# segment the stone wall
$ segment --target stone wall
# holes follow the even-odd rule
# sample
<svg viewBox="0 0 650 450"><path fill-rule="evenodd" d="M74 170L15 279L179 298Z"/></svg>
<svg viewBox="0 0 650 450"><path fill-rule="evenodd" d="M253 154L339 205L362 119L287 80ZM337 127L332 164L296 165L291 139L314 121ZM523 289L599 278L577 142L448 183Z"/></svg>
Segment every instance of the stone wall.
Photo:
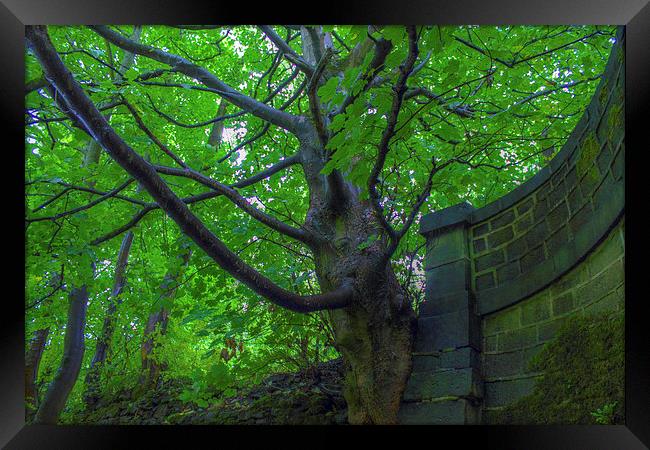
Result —
<svg viewBox="0 0 650 450"><path fill-rule="evenodd" d="M501 311L484 316L482 322L482 376L485 394L482 411L484 423L493 423L491 413L517 400L531 391L538 373L531 372L528 367L529 362L556 333L567 319L575 315L586 315L612 311L623 311L624 305L624 219L611 231L603 243L582 262L541 291Z"/></svg>
<svg viewBox="0 0 650 450"><path fill-rule="evenodd" d="M621 29L600 83L588 108L563 147L547 166L512 192L478 210L466 202L428 215L422 219L420 231L427 239L425 303L421 306L413 358L413 372L406 389L400 414L402 423L449 424L474 424L490 422L491 413L515 401L530 392L538 374L528 372L528 362L556 332L566 317L603 310L622 310L624 303L624 63L624 37Z"/></svg>

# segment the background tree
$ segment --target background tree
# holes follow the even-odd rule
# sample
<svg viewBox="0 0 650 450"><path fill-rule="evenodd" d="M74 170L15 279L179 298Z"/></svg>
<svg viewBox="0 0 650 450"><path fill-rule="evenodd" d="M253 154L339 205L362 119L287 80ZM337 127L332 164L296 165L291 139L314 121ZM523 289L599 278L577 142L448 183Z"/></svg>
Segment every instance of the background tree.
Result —
<svg viewBox="0 0 650 450"><path fill-rule="evenodd" d="M181 325L197 327L183 335L208 359L205 372L197 373L223 391L236 381L238 370L252 372L267 348L284 347L262 340L236 358L219 358L219 347L237 332L240 343L254 335L253 330L296 320L315 335L286 326L280 332L309 341L318 358L342 353L347 366L345 395L351 423L394 423L410 365L414 313L421 288L421 242L412 226L421 214L468 199L478 206L507 192L538 169L561 146L584 109L598 81L613 40L613 27L291 27L143 27L140 43L117 28L99 26L87 28L28 27L28 87L41 86L27 96L27 195L45 196L50 215L28 215L28 292L39 292L37 278L53 272L62 259L72 267L65 274L74 279L84 260L105 261L93 283L98 293L109 290L116 249L113 238L131 230L138 234L132 250L146 267L129 269L133 287L153 299L151 280L163 275L178 230L168 226L168 216L198 248L169 312ZM73 171L86 134L103 147L113 161ZM125 339L143 326L146 317L132 303L123 310ZM61 315L55 302L51 308L33 308L30 327L37 327L45 314ZM117 52L136 54L134 67L122 73L115 63ZM106 69L120 73L121 81L97 79L97 73ZM171 325L177 346L184 333ZM276 306L300 313L321 312L305 316L279 311ZM183 365L168 368L171 377ZM130 373L125 355L123 372ZM89 203L80 193L94 196ZM93 320L102 315L88 311Z"/></svg>

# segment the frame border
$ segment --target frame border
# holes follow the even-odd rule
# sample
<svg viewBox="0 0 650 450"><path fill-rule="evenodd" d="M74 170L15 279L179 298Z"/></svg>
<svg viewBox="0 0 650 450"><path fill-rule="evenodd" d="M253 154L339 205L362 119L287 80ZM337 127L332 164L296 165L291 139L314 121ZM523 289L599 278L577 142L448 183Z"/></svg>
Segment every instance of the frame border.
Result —
<svg viewBox="0 0 650 450"><path fill-rule="evenodd" d="M24 233L24 204L19 193L24 191L24 157L16 150L24 147L24 25L28 24L227 23L371 23L394 24L405 23L428 24L566 24L577 23L626 25L626 136L629 158L626 164L626 202L631 200L632 208L627 208L626 277L626 426L534 426L340 427L320 435L320 442L340 446L340 434L357 433L372 434L383 440L385 435L406 432L411 436L413 432L438 440L444 436L456 443L477 444L484 448L515 449L641 449L650 444L650 353L647 347L650 337L645 324L642 267L646 261L641 245L644 237L643 220L643 170L648 167L648 141L644 114L650 101L650 7L647 0L553 0L526 3L514 0L464 0L412 1L405 5L387 2L326 3L323 10L306 13L303 2L256 5L254 10L236 3L194 2L182 4L171 0L56 0L1 0L0 11L1 60L4 64L0 74L0 119L8 126L1 142L10 156L10 170L4 170L3 182L12 194L4 197L3 207L8 210L4 223ZM296 431L323 431L324 428L191 426L64 426L24 425L24 303L17 299L24 297L24 267L24 247L11 233L4 236L13 245L3 273L15 291L5 292L5 308L0 318L0 365L0 445L7 448L124 448L138 435L150 445L171 444L174 437L181 437L183 444L200 439L223 443L224 434L246 443L256 433L281 438L283 443L308 443L295 438ZM285 439L289 432L294 439Z"/></svg>

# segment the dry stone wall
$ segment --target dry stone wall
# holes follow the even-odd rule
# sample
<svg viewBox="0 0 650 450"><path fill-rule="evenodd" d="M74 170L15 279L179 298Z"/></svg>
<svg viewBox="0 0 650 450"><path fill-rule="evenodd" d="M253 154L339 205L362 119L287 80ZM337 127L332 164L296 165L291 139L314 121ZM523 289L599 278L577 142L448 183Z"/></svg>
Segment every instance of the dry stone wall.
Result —
<svg viewBox="0 0 650 450"><path fill-rule="evenodd" d="M405 392L400 413L401 422L407 424L469 424L490 423L494 412L516 401L531 391L538 374L528 372L528 362L553 337L564 320L572 315L624 309L624 207L625 203L624 60L624 34L620 30L602 79L586 111L564 146L546 167L516 189L485 207L476 210L470 203L462 203L423 217L419 231L427 238L425 303L421 306L413 358L413 371Z"/></svg>

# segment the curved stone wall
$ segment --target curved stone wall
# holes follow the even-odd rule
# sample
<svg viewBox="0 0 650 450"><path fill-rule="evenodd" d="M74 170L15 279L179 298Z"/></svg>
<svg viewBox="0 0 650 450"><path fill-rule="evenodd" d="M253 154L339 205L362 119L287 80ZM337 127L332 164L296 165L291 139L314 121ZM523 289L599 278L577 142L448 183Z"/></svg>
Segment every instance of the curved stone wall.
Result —
<svg viewBox="0 0 650 450"><path fill-rule="evenodd" d="M621 29L601 81L586 111L560 152L536 175L508 194L479 210L465 202L422 218L420 231L427 239L425 303L421 307L413 359L413 371L405 393L400 415L402 423L453 424L489 423L491 412L513 402L530 392L537 374L527 372L527 363L555 333L566 317L601 310L623 310L624 284L624 35Z"/></svg>

